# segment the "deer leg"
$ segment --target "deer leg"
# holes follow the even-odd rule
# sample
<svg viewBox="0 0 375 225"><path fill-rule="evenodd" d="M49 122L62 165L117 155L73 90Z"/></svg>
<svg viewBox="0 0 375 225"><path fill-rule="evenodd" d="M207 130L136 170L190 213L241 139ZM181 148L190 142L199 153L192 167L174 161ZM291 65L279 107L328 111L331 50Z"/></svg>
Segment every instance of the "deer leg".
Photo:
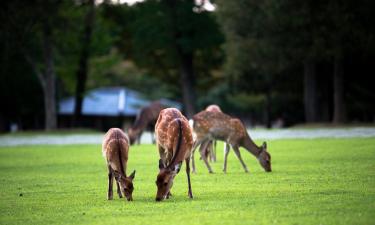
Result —
<svg viewBox="0 0 375 225"><path fill-rule="evenodd" d="M212 150L211 154L212 162L216 162L216 150L217 142L218 141L214 140L212 149L210 150Z"/></svg>
<svg viewBox="0 0 375 225"><path fill-rule="evenodd" d="M205 151L205 156L208 158L209 162L212 162L212 142L213 142L211 139L210 142L209 140L206 148Z"/></svg>
<svg viewBox="0 0 375 225"><path fill-rule="evenodd" d="M113 175L111 167L108 164L108 189L107 198L108 200L112 200L113 198Z"/></svg>
<svg viewBox="0 0 375 225"><path fill-rule="evenodd" d="M140 145L140 142L143 131L142 133L141 131L137 137L137 144Z"/></svg>
<svg viewBox="0 0 375 225"><path fill-rule="evenodd" d="M199 145L201 142L198 142L197 139L194 143L193 147L192 148L191 156L192 164L192 173L194 173L195 175L196 171L195 166L194 154L196 149Z"/></svg>
<svg viewBox="0 0 375 225"><path fill-rule="evenodd" d="M224 156L224 161L223 172L226 173L227 167L227 159L230 149L230 147L228 143L225 143Z"/></svg>
<svg viewBox="0 0 375 225"><path fill-rule="evenodd" d="M122 198L123 197L120 189L119 183L120 182L116 181L117 187L117 191L119 198Z"/></svg>
<svg viewBox="0 0 375 225"><path fill-rule="evenodd" d="M152 144L155 144L155 139L154 134L152 130L152 128L150 132L151 132L151 138Z"/></svg>
<svg viewBox="0 0 375 225"><path fill-rule="evenodd" d="M207 158L205 154L206 149L207 151L207 145L211 142L209 141L205 141L200 147L200 153L203 160L209 172L209 173L213 173L213 172L208 162Z"/></svg>
<svg viewBox="0 0 375 225"><path fill-rule="evenodd" d="M191 198L193 198L192 190L191 188L190 173L190 160L188 157L186 160L185 158L186 166L186 170L188 182L188 196Z"/></svg>
<svg viewBox="0 0 375 225"><path fill-rule="evenodd" d="M233 146L233 150L235 153L240 162L246 173L247 173L249 172L247 168L247 167L243 161L243 160L240 153L239 148L237 146Z"/></svg>

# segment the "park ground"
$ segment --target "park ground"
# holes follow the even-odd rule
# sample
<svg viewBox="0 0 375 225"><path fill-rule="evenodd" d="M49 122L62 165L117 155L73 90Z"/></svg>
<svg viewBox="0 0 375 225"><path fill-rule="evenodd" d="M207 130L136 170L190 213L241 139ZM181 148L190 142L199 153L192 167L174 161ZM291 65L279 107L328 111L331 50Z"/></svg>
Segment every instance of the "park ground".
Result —
<svg viewBox="0 0 375 225"><path fill-rule="evenodd" d="M79 145L32 145L0 147L0 224L164 224L331 224L375 224L375 138L321 138L309 139L270 140L267 145L272 156L273 173L264 173L255 158L242 149L242 155L251 172L245 173L232 151L229 158L227 175L221 171L223 159L221 144L218 148L218 162L212 164L215 173L210 175L196 154L197 174L192 174L193 201L187 197L187 184L184 166L176 178L172 191L174 197L163 202L155 202L156 187L155 181L158 170L158 157L155 145L146 144L131 147L128 171L137 170L134 185L133 202L126 202L116 196L113 201L106 200L107 182L107 174L105 162L101 154L101 144Z"/></svg>

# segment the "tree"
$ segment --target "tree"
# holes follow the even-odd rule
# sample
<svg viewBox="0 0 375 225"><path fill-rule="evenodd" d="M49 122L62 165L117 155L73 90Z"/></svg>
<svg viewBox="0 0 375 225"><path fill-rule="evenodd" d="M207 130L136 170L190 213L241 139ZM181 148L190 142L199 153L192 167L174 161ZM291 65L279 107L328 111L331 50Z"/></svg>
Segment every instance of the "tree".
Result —
<svg viewBox="0 0 375 225"><path fill-rule="evenodd" d="M35 74L37 76L43 91L45 115L45 126L46 130L56 129L57 125L56 112L56 88L55 84L56 78L54 60L54 51L55 47L54 38L54 24L58 19L57 14L60 3L59 1L51 1L44 3L39 2L29 3L25 5L21 2L15 1L7 5L7 11L12 29L10 30L11 34L15 40L15 46L19 48Z"/></svg>
<svg viewBox="0 0 375 225"><path fill-rule="evenodd" d="M88 8L87 13L85 17L84 24L84 30L82 35L81 44L81 51L80 55L78 68L76 74L75 102L73 124L78 125L81 119L83 99L88 72L88 62L90 55L91 42L94 23L95 13L95 0L88 0Z"/></svg>
<svg viewBox="0 0 375 225"><path fill-rule="evenodd" d="M223 41L222 36L215 21L209 12L199 10L195 10L197 6L193 0L173 1L166 0L160 1L151 0L142 2L130 7L126 6L118 6L117 10L121 7L116 17L111 13L111 17L119 22L124 28L123 35L124 33L123 41L118 44L128 59L132 59L139 67L147 70L147 73L157 77L170 84L169 87L178 93L182 93L182 97L186 114L189 118L194 114L195 110L197 77L202 77L206 75L206 71L199 70L197 65L206 64L206 70L214 67L219 64L214 58L222 57L215 53ZM114 6L107 9L114 13L118 12ZM115 19L122 17L122 20ZM175 84L179 84L179 89ZM127 44L130 40L131 45Z"/></svg>

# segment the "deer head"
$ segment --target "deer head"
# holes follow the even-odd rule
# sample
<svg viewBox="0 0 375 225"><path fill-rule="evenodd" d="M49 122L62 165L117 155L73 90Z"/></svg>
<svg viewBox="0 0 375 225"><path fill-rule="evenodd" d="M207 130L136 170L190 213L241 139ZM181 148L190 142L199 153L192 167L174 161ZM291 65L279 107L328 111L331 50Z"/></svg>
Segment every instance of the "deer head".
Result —
<svg viewBox="0 0 375 225"><path fill-rule="evenodd" d="M132 193L134 189L133 184L133 180L135 177L135 173L136 171L134 170L131 175L127 177L121 174L116 171L114 171L114 175L117 182L118 180L120 187L121 193L125 196L128 201L132 201L133 200L132 195Z"/></svg>
<svg viewBox="0 0 375 225"><path fill-rule="evenodd" d="M261 153L260 151L258 158L260 164L264 169L266 172L270 172L272 171L271 166L271 156L267 151L267 146L266 142L263 142L263 143L260 149L261 149Z"/></svg>
<svg viewBox="0 0 375 225"><path fill-rule="evenodd" d="M155 200L157 201L161 201L167 198L169 192L173 184L173 181L175 177L179 171L181 166L181 162L173 167L169 166L165 167L162 161L163 160L159 160L159 173L157 177L156 183L157 187L157 194Z"/></svg>

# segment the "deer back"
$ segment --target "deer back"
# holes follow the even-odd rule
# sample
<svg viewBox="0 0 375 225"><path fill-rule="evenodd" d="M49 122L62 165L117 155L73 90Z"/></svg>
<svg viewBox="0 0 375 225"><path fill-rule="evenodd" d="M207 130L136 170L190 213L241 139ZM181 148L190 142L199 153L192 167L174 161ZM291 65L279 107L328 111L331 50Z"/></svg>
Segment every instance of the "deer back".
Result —
<svg viewBox="0 0 375 225"><path fill-rule="evenodd" d="M215 104L207 106L205 110L207 111L216 112L222 112L219 106L217 105L213 105Z"/></svg>
<svg viewBox="0 0 375 225"><path fill-rule="evenodd" d="M230 134L234 132L234 128L231 125L231 117L221 112L214 112L205 110L193 116L194 123L193 126L194 131L197 136L197 139L201 139L209 136L213 138L223 140L225 141Z"/></svg>
<svg viewBox="0 0 375 225"><path fill-rule="evenodd" d="M169 165L173 159L174 162L180 162L189 157L190 157L190 154L193 142L192 133L189 124L188 120L176 109L172 108L168 108L161 111L157 122L155 126L155 131L157 144L163 148L168 156L168 162L163 162L167 165Z"/></svg>

